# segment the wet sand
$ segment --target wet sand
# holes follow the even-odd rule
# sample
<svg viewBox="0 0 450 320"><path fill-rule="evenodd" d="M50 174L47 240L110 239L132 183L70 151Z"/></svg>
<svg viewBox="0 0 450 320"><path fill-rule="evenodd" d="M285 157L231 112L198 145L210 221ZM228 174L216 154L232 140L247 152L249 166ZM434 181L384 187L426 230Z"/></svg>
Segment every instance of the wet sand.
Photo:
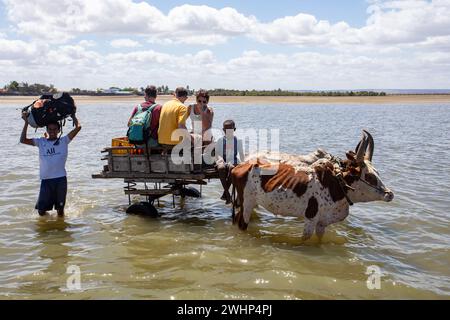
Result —
<svg viewBox="0 0 450 320"><path fill-rule="evenodd" d="M450 103L450 95L390 95L381 97L331 97L287 96L272 96L268 97L258 96L254 97L242 96L213 96L210 100L210 104L219 103L259 104L265 103L276 104L397 104ZM132 104L142 101L143 96L103 96L99 97L93 96L73 96L78 104L116 103L128 103ZM27 96L0 96L0 104L12 104L25 105L32 102L37 97ZM158 96L157 102L162 103L172 98L173 96L165 95ZM194 102L194 97L190 97L187 103Z"/></svg>

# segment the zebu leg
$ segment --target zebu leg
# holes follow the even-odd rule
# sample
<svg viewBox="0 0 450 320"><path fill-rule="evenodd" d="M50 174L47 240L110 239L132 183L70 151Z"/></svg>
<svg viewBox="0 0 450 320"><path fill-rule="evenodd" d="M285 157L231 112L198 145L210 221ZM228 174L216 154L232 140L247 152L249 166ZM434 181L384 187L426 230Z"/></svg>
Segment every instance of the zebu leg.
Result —
<svg viewBox="0 0 450 320"><path fill-rule="evenodd" d="M314 232L314 230L316 226L317 221L313 220L305 219L305 224L303 232L302 241L306 241L306 240L310 239Z"/></svg>
<svg viewBox="0 0 450 320"><path fill-rule="evenodd" d="M326 226L320 222L318 222L315 229L316 235L318 236L320 243L322 240L323 236L325 232Z"/></svg>
<svg viewBox="0 0 450 320"><path fill-rule="evenodd" d="M320 221L317 222L316 229L316 233L320 241L321 241L325 232L326 227L332 224L342 221L348 216L349 212L349 207L347 203L343 200L339 207L333 209L328 212L326 212L321 216Z"/></svg>
<svg viewBox="0 0 450 320"><path fill-rule="evenodd" d="M240 185L236 185L238 186L235 186L236 194L234 201L232 204L233 208L233 214L232 216L233 220L233 224L239 223L238 224L239 228L242 229L241 224L242 226L243 216L243 209L244 191L244 187ZM237 208L237 212L238 213L234 214L234 210L236 210Z"/></svg>
<svg viewBox="0 0 450 320"><path fill-rule="evenodd" d="M250 218L254 208L255 208L256 204L256 197L255 193L250 190L250 188L246 188L244 191L244 197L243 197L241 205L242 213L238 222L239 222L239 228L242 230L246 230L250 221Z"/></svg>
<svg viewBox="0 0 450 320"><path fill-rule="evenodd" d="M236 214L233 218L233 224L237 224L241 230L246 230L248 225L252 209L254 208L249 209L250 205L252 201L246 189L237 188L237 196L233 205L235 207L239 209Z"/></svg>

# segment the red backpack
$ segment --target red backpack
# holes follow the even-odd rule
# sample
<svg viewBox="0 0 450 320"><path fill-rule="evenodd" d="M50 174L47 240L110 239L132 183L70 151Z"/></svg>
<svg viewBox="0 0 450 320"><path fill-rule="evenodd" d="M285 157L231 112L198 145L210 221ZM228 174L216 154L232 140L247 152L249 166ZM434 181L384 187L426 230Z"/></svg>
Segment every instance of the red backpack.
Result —
<svg viewBox="0 0 450 320"><path fill-rule="evenodd" d="M150 128L149 126L150 132L150 138L154 139L157 143L158 139L158 133L160 116L162 108L162 106L158 104L153 109L151 115Z"/></svg>

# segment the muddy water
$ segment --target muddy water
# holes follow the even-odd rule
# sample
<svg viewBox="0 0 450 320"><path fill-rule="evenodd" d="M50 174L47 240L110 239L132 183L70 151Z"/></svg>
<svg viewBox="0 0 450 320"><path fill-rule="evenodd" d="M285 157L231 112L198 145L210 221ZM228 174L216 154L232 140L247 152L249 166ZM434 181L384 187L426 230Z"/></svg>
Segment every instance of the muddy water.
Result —
<svg viewBox="0 0 450 320"><path fill-rule="evenodd" d="M91 174L101 171L100 149L110 143L111 137L123 136L131 106L115 104L111 105L79 105L79 116L84 128L71 145L67 166L69 188L66 218L60 220L54 215L42 218L33 210L39 188L37 148L18 144L22 122L14 105L0 105L0 126L3 132L0 165L0 299L77 298L104 299L116 298L125 299L301 299L446 298L450 298L450 236L449 135L450 105L257 105L229 104L215 105L217 127L227 118L234 118L239 128L280 129L281 151L304 154L321 147L338 156L344 156L345 151L354 148L362 128L368 128L375 138L374 163L386 185L396 193L393 203L372 203L355 205L346 221L328 228L322 245L314 238L306 243L300 241L303 223L295 219L272 216L263 209L256 210L247 232L240 231L230 223L230 209L219 200L221 192L218 182L213 182L203 189L203 198L179 203L173 209L170 197L162 201L159 209L163 216L157 219L125 215L128 199L123 193L121 180L92 180ZM71 292L67 287L67 266L77 266L81 272L81 290ZM379 290L368 290L366 270L371 266L377 266L382 271ZM30 136L40 136L42 131L35 133L30 130Z"/></svg>

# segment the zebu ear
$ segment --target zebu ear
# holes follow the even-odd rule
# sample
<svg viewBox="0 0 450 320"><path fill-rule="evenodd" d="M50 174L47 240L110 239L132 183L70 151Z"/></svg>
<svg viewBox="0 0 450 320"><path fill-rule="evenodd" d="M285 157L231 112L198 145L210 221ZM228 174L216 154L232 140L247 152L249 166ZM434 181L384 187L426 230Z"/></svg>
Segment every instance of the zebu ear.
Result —
<svg viewBox="0 0 450 320"><path fill-rule="evenodd" d="M347 159L353 162L354 161L356 161L356 154L355 152L350 150L350 152L349 150L346 154Z"/></svg>
<svg viewBox="0 0 450 320"><path fill-rule="evenodd" d="M356 175L360 175L361 171L361 169L358 165L358 167L350 167L350 170L349 170L351 174Z"/></svg>
<svg viewBox="0 0 450 320"><path fill-rule="evenodd" d="M356 154L357 153L359 148L361 144L361 139L356 146L355 149L354 153Z"/></svg>

